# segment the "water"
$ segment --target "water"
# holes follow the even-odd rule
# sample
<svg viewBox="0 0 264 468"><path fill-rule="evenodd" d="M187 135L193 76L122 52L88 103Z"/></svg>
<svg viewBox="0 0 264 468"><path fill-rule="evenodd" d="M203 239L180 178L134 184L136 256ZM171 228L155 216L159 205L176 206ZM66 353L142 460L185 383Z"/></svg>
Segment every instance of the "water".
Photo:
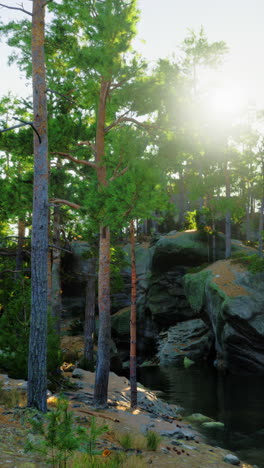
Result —
<svg viewBox="0 0 264 468"><path fill-rule="evenodd" d="M194 367L188 369L151 367L138 370L138 381L150 389L162 391L162 398L168 402L183 406L185 415L199 412L225 424L225 429L214 433L207 434L208 440L212 445L217 445L235 452L243 460L256 465L260 468L264 468L264 377L224 375L220 374L213 368L205 367L200 368Z"/></svg>

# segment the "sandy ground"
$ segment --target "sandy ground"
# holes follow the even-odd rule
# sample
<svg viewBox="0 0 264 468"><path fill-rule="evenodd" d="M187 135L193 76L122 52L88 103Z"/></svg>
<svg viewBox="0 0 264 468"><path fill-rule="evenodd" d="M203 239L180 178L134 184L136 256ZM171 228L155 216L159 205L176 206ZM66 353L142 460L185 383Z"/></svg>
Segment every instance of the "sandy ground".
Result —
<svg viewBox="0 0 264 468"><path fill-rule="evenodd" d="M103 439L104 448L110 450L114 447L121 447L117 441L116 435L127 432L142 439L142 435L147 429L162 433L167 431L175 434L163 436L159 448L156 452L142 451L143 460L155 468L160 468L169 466L180 468L190 467L195 468L227 468L228 464L223 461L225 454L231 453L223 449L206 444L203 438L198 432L179 416L176 406L161 402L154 393L139 385L138 390L139 407L135 410L130 410L130 390L129 381L124 377L120 377L110 372L109 387L108 409L98 410L92 406L92 402L94 382L94 373L81 370L81 378L73 378L72 373L66 372L65 376L72 382L76 383L77 389L65 392L70 401L71 409L84 426L90 419L92 415L96 416L97 424L108 424L110 431ZM0 375L0 379L3 383L3 387L7 389L18 388L25 392L26 382L19 380L10 379L6 376ZM4 407L0 406L0 422L11 430L19 426L14 421L12 411L7 415ZM52 396L47 400L50 407L55 404L56 396ZM239 467L250 468L251 465L241 462ZM2 463L0 466L7 466Z"/></svg>

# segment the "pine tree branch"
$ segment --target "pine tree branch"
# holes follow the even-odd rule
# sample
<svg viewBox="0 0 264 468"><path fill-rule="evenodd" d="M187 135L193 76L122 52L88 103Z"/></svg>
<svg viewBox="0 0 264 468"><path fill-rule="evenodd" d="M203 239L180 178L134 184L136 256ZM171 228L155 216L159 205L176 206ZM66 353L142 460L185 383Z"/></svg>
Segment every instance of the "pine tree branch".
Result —
<svg viewBox="0 0 264 468"><path fill-rule="evenodd" d="M93 150L95 154L96 152L96 147L92 142L88 141L82 141L78 143L77 146L90 146Z"/></svg>
<svg viewBox="0 0 264 468"><path fill-rule="evenodd" d="M138 192L136 191L133 195L130 206L122 216L122 217L126 218L131 212L135 206L135 202L138 198Z"/></svg>
<svg viewBox="0 0 264 468"><path fill-rule="evenodd" d="M134 123L138 126L151 130L152 129L156 129L161 128L157 126L152 124L148 124L143 122L141 122L134 118L124 116L129 112L127 112L121 116L115 121L107 127L104 129L105 133L108 133L111 129L115 127L120 123L125 122L129 122Z"/></svg>
<svg viewBox="0 0 264 468"><path fill-rule="evenodd" d="M109 182L111 182L124 174L129 170L129 167L125 167L124 169L119 172L118 173L115 169L114 174L109 180Z"/></svg>
<svg viewBox="0 0 264 468"><path fill-rule="evenodd" d="M69 98L62 93L59 92L51 89L52 88L47 88L46 92L50 92L55 94L58 95L71 103L76 105L76 102L70 98Z"/></svg>
<svg viewBox="0 0 264 468"><path fill-rule="evenodd" d="M60 247L57 246L52 244L49 244L48 247L52 249L55 249L67 252L68 253L72 254L73 252L70 250Z"/></svg>
<svg viewBox="0 0 264 468"><path fill-rule="evenodd" d="M81 207L82 206L75 203L71 202L67 200L61 199L50 199L50 202L53 204L63 204L75 209L80 209Z"/></svg>
<svg viewBox="0 0 264 468"><path fill-rule="evenodd" d="M76 163L77 164L81 164L89 166L95 169L99 168L98 167L97 164L89 161L84 160L80 160L76 158L72 155L68 153L60 152L52 152L49 154L56 155L57 155L61 157L69 160Z"/></svg>
<svg viewBox="0 0 264 468"><path fill-rule="evenodd" d="M32 122L27 122L25 121L14 117L14 121L15 120L22 122L21 124L18 124L14 126L6 128L7 129L0 130L0 133L3 133L7 131L11 130L28 125L31 126L31 127L38 137L40 145L41 143L41 138L38 132L34 126Z"/></svg>
<svg viewBox="0 0 264 468"><path fill-rule="evenodd" d="M33 16L32 13L26 10L22 7L13 7L2 4L0 4L0 8L1 7L14 10L18 10L23 12L31 16L31 17Z"/></svg>
<svg viewBox="0 0 264 468"><path fill-rule="evenodd" d="M127 111L119 117L114 122L104 129L104 132L107 133L113 128L119 124L121 122L122 122L125 117L129 112L130 111Z"/></svg>
<svg viewBox="0 0 264 468"><path fill-rule="evenodd" d="M5 269L7 270L3 270L0 272L0 276L1 276L6 273L22 273L20 272L24 273L29 272L32 270L30 269L17 270Z"/></svg>

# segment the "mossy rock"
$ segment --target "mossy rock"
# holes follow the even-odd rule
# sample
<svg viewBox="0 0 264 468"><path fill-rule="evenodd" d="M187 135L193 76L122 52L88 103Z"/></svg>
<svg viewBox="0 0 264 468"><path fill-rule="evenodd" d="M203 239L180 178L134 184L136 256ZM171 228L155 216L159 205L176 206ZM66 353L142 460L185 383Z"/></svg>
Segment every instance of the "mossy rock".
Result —
<svg viewBox="0 0 264 468"><path fill-rule="evenodd" d="M130 306L129 306L122 309L111 316L111 326L113 333L113 335L117 335L120 337L129 336L130 332L130 310L131 310Z"/></svg>
<svg viewBox="0 0 264 468"><path fill-rule="evenodd" d="M192 414L186 418L189 422L193 423L202 424L208 422L212 422L212 419L208 417L207 416L200 413L194 413Z"/></svg>
<svg viewBox="0 0 264 468"><path fill-rule="evenodd" d="M201 424L202 427L209 430L215 430L215 429L219 430L223 430L225 426L224 423L217 421L209 421Z"/></svg>

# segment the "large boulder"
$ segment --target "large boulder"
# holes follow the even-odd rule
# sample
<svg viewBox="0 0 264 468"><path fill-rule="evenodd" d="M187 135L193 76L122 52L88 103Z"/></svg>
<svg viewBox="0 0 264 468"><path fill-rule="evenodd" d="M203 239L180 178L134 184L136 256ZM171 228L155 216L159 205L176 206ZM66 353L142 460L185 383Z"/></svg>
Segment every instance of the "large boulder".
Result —
<svg viewBox="0 0 264 468"><path fill-rule="evenodd" d="M160 329L165 329L181 321L188 320L197 316L196 312L192 310L185 296L183 285L183 277L181 269L178 271L176 266L174 270L162 273L156 273L152 274L149 280L149 285L145 307L150 311L154 322L158 327Z"/></svg>
<svg viewBox="0 0 264 468"><path fill-rule="evenodd" d="M200 319L194 319L179 323L175 326L168 329L167 332L160 333L159 342L159 350L157 356L161 365L170 366L168 365L182 366L185 357L186 357L196 362L206 359L208 357L213 341L213 336L208 326Z"/></svg>
<svg viewBox="0 0 264 468"><path fill-rule="evenodd" d="M213 237L202 231L191 230L187 231L174 231L160 237L156 243L153 254L152 267L152 271L166 272L177 265L188 266L192 267L201 265L204 263L210 263L213 259L212 242L212 238ZM225 236L221 233L215 235L215 256L216 260L225 258ZM232 240L232 253L237 252L249 253L249 249L243 245L241 241Z"/></svg>
<svg viewBox="0 0 264 468"><path fill-rule="evenodd" d="M215 349L217 354L216 365L229 370L234 373L259 374L264 376L264 297L263 293L264 273L252 274L243 267L228 260L223 260L215 263L206 269L196 274L189 274L185 276L185 291L191 306L195 311L199 312L212 329L215 339Z"/></svg>

